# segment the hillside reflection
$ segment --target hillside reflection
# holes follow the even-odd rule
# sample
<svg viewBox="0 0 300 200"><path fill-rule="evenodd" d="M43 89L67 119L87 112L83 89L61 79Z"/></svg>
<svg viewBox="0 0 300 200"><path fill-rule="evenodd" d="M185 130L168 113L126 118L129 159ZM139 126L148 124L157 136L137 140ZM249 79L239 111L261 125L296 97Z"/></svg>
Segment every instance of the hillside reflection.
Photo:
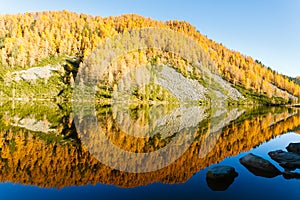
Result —
<svg viewBox="0 0 300 200"><path fill-rule="evenodd" d="M121 187L134 187L159 182L170 184L186 182L196 173L212 164L218 163L228 156L233 156L246 151L285 132L291 131L300 126L300 115L298 111L293 109L264 107L250 108L215 108L192 106L166 105L129 105L97 106L97 129L83 115L77 118L80 130L80 134L76 132L74 116L70 108L63 105L41 102L30 103L18 102L6 102L1 105L0 120L0 181L18 183L43 187L53 187L58 188L91 184L111 184ZM116 164L120 155L114 151L106 155L101 151L109 147L103 145L108 142L126 152L137 153L150 153L149 162L143 160L135 163L138 168L142 166L149 172L141 173L133 173L119 170L110 167L98 161L105 159L119 168L130 165L124 161L121 165ZM151 152L157 152L162 148L168 149L165 154L171 153L173 160L168 160L164 157L158 157ZM185 145L182 152L167 147L172 144L174 148L183 144ZM157 170L151 172L151 165L154 161L159 166ZM107 140L104 144L101 135Z"/></svg>

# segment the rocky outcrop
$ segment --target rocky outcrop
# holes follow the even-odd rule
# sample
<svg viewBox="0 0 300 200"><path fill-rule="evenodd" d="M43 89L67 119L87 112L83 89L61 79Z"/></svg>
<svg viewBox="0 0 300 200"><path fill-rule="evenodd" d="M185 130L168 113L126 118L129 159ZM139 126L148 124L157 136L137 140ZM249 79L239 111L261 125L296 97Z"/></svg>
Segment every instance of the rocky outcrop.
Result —
<svg viewBox="0 0 300 200"><path fill-rule="evenodd" d="M209 169L206 174L206 180L208 185L212 190L217 191L223 191L227 189L233 182L236 176L237 178L238 174L233 167L229 166L216 166Z"/></svg>
<svg viewBox="0 0 300 200"><path fill-rule="evenodd" d="M22 80L26 81L30 81L38 79L49 79L53 74L55 72L63 71L64 69L60 65L56 66L46 65L48 66L40 67L33 67L26 70L23 70L12 72L10 76L12 80L16 81L20 81Z"/></svg>
<svg viewBox="0 0 300 200"><path fill-rule="evenodd" d="M222 77L215 74L211 74L212 80L213 78L215 82L219 84L226 95L223 94L219 91L214 90L218 97L219 95L217 93L221 94L227 99L229 97L234 100L246 99L245 98L245 97L227 81L222 78Z"/></svg>
<svg viewBox="0 0 300 200"><path fill-rule="evenodd" d="M131 71L126 74L118 83L118 89L114 91L113 97L114 101L120 102L129 101L135 88L140 87L147 84L153 83L161 86L166 89L181 103L194 101L207 100L206 95L208 93L207 89L203 86L196 80L189 79L185 77L174 69L166 66L153 67L153 69L149 69L145 66L142 66Z"/></svg>
<svg viewBox="0 0 300 200"><path fill-rule="evenodd" d="M273 164L266 160L262 158L251 153L245 156L240 159L241 164L243 165L251 172L255 175L270 178L274 177L280 174L282 174L285 179L300 179L300 173L296 172L291 172L296 169L300 169L300 143L291 143L285 148L290 152L288 152L281 150L272 151L267 154L275 161L278 162L280 166L284 168L284 172L280 172Z"/></svg>
<svg viewBox="0 0 300 200"><path fill-rule="evenodd" d="M294 101L297 101L298 99L299 98L291 94L286 92L286 91L281 89L281 88L278 87L273 84L269 83L270 88L272 88L273 92L276 91L277 91L278 94L280 94L284 95L286 93L288 97L288 99L290 99Z"/></svg>
<svg viewBox="0 0 300 200"><path fill-rule="evenodd" d="M284 168L288 170L294 170L298 168L300 168L300 155L292 152L286 152L282 150L275 150L277 151L272 151L267 154L271 157L271 158L277 162Z"/></svg>
<svg viewBox="0 0 300 200"><path fill-rule="evenodd" d="M270 162L261 157L258 156L251 153L243 157L239 160L241 164L247 168L250 172L257 176L260 176L268 178L272 178L282 173Z"/></svg>
<svg viewBox="0 0 300 200"><path fill-rule="evenodd" d="M189 79L185 77L181 74L177 72L176 71L176 70L166 66L163 66L161 70L157 79L157 84L161 85L162 86L171 92L180 102L184 102L195 101L205 100L206 98L207 89L204 87L196 80Z"/></svg>
<svg viewBox="0 0 300 200"><path fill-rule="evenodd" d="M208 77L212 77L210 79L211 84L207 83L205 87L197 80L188 78L184 76L178 72L174 69L165 65L160 66L154 66L150 69L145 66L139 67L129 72L123 76L123 78L118 81L118 85L117 90L114 90L113 98L115 102L125 102L129 100L135 88L151 83L153 83L161 86L167 90L181 103L201 102L210 100L212 103L216 101L223 102L229 99L232 99L236 101L240 99L245 99L245 97L229 83L223 79L219 76L210 72L206 72ZM216 84L219 87L214 88Z"/></svg>

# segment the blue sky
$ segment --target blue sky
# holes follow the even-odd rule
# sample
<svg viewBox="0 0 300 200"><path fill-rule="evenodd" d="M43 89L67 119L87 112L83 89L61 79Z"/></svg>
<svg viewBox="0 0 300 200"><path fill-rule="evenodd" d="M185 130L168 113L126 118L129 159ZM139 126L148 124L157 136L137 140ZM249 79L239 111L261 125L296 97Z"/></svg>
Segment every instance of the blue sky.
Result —
<svg viewBox="0 0 300 200"><path fill-rule="evenodd" d="M164 21L171 19L185 20L193 24L201 33L218 42L222 43L229 48L239 51L244 54L259 60L279 72L292 76L300 76L300 1L296 0L180 0L92 0L53 0L49 1L41 0L0 0L0 14L13 13L22 13L28 11L61 10L65 9L76 12L102 16L114 16L129 13L134 13Z"/></svg>

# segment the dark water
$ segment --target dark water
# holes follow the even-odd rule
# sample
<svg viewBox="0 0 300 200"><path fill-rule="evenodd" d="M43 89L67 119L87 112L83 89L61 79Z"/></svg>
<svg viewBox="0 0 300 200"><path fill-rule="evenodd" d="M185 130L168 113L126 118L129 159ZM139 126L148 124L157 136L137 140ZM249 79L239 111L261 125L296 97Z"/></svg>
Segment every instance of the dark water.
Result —
<svg viewBox="0 0 300 200"><path fill-rule="evenodd" d="M300 116L299 111L294 109L262 107L248 108L227 108L223 107L211 108L193 106L163 105L150 106L146 105L132 105L96 106L96 113L79 113L73 110L69 105L40 102L29 103L19 102L2 102L0 114L0 151L0 198L7 199L85 199L89 198L104 199L270 199L298 199L300 192L300 180L293 179L287 180L281 175L274 178L267 178L255 176L239 163L239 158L251 152L272 162L278 169L283 170L277 163L269 158L268 151L283 149L291 142L300 142L299 128L300 124ZM226 165L233 166L238 173L233 183L224 191L215 191L206 183L206 174L208 167ZM149 155L148 157L136 158L135 154ZM130 155L126 161L122 156ZM116 151L121 149L125 151L120 153ZM109 143L114 145L110 148Z"/></svg>

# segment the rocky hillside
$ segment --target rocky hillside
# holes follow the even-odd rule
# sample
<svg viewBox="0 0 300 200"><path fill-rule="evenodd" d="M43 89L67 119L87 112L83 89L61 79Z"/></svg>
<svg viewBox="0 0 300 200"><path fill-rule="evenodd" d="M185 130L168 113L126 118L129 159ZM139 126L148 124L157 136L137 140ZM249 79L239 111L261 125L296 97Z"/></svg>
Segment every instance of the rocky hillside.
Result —
<svg viewBox="0 0 300 200"><path fill-rule="evenodd" d="M177 20L164 22L154 20L136 15L124 15L116 17L106 17L92 16L64 11L42 12L0 16L0 93L2 98L23 98L70 99L75 78L83 63L97 46L106 42L106 39L125 33L129 30L142 28L153 27L182 33L200 46L201 52L195 53L203 62L198 71L194 70L196 66L191 66L182 58L178 58L169 52L160 52L153 50L149 52L143 52L148 63L165 59L161 64L167 64L171 68L182 74L185 78L198 81L206 90L212 87L208 99L225 99L229 102L265 103L264 104L276 103L280 104L297 101L300 93L300 86L295 81L268 68L258 61L250 57L229 49L218 43L204 36L189 23ZM108 78L115 82L99 86L99 97L112 97L112 86L120 80L117 74L108 74ZM140 63L137 58L135 52L131 52L131 54L123 59L126 63L123 68L123 72ZM204 67L211 69L209 77L200 70ZM139 100L146 98L140 98L144 91L137 91ZM208 81L211 87L206 86ZM187 86L184 82L182 86ZM122 59L116 62L122 62Z"/></svg>

